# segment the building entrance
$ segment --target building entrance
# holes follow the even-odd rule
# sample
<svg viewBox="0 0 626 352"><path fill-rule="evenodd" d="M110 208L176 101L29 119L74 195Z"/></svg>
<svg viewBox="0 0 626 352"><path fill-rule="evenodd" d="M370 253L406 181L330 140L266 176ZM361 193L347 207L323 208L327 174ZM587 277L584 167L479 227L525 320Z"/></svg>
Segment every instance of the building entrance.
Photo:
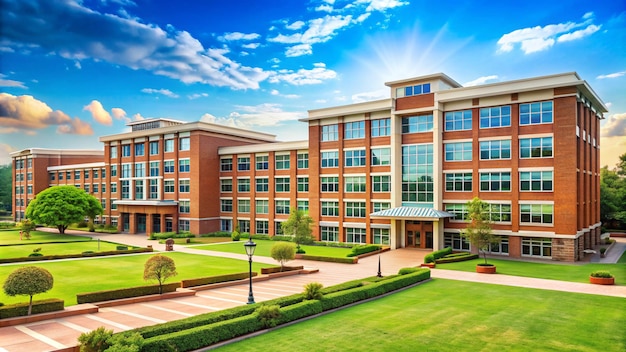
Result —
<svg viewBox="0 0 626 352"><path fill-rule="evenodd" d="M405 239L406 247L421 248L433 248L433 222L413 221L407 220L405 224Z"/></svg>

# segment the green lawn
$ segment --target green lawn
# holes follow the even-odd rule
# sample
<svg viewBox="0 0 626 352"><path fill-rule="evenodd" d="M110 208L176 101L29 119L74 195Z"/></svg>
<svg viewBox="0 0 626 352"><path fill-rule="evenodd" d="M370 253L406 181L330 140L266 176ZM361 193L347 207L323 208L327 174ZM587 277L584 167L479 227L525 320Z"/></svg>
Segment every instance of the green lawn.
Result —
<svg viewBox="0 0 626 352"><path fill-rule="evenodd" d="M40 253L44 255L54 255L75 254L79 254L85 251L101 252L102 251L114 251L119 244L103 241L99 241L86 241L63 243L48 243L30 244L7 246L0 247L0 258L11 258L26 257L37 248L41 248Z"/></svg>
<svg viewBox="0 0 626 352"><path fill-rule="evenodd" d="M626 264L626 251L625 251L618 260L618 263L621 264Z"/></svg>
<svg viewBox="0 0 626 352"><path fill-rule="evenodd" d="M626 300L622 298L569 293L437 279L431 281L405 291L283 328L217 349L221 352L237 352L270 350L274 352L309 351L513 351L539 351L622 352L626 350L626 336L623 331L626 324Z"/></svg>
<svg viewBox="0 0 626 352"><path fill-rule="evenodd" d="M589 274L594 271L601 270L609 270L615 277L616 284L621 285L626 285L626 264L599 264L595 263L583 264L564 264L527 262L510 260L488 259L488 262L497 266L497 273L518 276L539 278L575 282L589 282ZM437 264L437 269L457 270L471 272L475 272L475 267L477 263L483 263L484 259L482 258L463 262L442 264Z"/></svg>
<svg viewBox="0 0 626 352"><path fill-rule="evenodd" d="M33 299L58 298L65 300L65 306L76 305L76 294L81 293L151 284L157 283L155 281L147 282L143 280L144 265L150 255L124 255L126 256L47 262L42 262L31 264L0 265L0 282L4 282L6 278L11 272L20 267L31 265L42 267L50 271L54 278L54 286L52 290L43 294L36 295ZM239 260L181 253L167 253L166 255L174 259L176 264L178 275L165 282L170 282L229 273L245 272L249 271L248 262ZM0 302L7 304L28 301L28 296L8 297L0 290ZM261 267L271 267L272 265L258 263L253 263L253 270L259 272Z"/></svg>
<svg viewBox="0 0 626 352"><path fill-rule="evenodd" d="M342 248L322 246L315 246L303 245L300 247L305 250L307 255L321 256L341 258L345 258L352 250L349 248ZM204 246L193 246L194 249L208 250L233 253L245 254L244 244L247 240L242 239L242 240L229 243L208 245ZM257 244L255 252L255 255L269 257L271 257L271 247L278 241L266 240L253 240Z"/></svg>
<svg viewBox="0 0 626 352"><path fill-rule="evenodd" d="M15 244L34 243L57 242L80 241L90 241L92 237L86 236L66 235L57 233L53 233L38 231L32 231L30 240L25 239L20 240L19 230L14 230L12 231L0 231L0 244Z"/></svg>

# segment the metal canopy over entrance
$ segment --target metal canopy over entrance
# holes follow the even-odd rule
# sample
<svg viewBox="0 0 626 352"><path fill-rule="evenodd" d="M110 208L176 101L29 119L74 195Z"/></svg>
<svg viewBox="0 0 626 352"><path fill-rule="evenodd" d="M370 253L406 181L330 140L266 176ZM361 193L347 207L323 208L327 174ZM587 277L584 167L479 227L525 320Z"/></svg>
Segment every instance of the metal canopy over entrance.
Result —
<svg viewBox="0 0 626 352"><path fill-rule="evenodd" d="M441 219L449 217L454 217L454 214L444 211L437 210L432 208L410 207L396 207L375 212L370 214L371 218L393 219L406 220L438 221Z"/></svg>

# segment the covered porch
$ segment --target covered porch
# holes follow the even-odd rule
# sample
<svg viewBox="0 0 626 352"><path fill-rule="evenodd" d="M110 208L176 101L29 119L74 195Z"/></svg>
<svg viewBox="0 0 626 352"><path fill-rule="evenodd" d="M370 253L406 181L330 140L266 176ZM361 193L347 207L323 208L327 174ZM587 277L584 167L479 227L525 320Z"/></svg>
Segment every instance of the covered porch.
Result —
<svg viewBox="0 0 626 352"><path fill-rule="evenodd" d="M118 208L119 215L118 226L118 231L123 233L136 234L148 234L159 232L177 232L178 228L178 203L175 201L154 201L132 200L115 201Z"/></svg>

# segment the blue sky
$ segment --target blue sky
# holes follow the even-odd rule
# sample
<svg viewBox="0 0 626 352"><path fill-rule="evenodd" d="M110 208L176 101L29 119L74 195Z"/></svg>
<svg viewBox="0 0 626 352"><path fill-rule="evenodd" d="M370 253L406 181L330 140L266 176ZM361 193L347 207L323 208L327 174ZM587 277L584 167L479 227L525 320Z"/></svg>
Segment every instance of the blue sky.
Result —
<svg viewBox="0 0 626 352"><path fill-rule="evenodd" d="M126 123L137 119L163 117L186 121L202 120L274 133L279 140L307 139L307 125L296 120L307 116L307 110L386 98L390 93L384 82L439 72L443 72L465 86L575 71L588 82L611 110L602 124L601 165L615 166L617 155L626 152L626 5L621 1L507 1L315 0L309 1L269 0L211 1L203 0L171 1L143 0L0 0L0 165L10 162L9 152L31 147L83 149L102 149L97 137L127 131Z"/></svg>

